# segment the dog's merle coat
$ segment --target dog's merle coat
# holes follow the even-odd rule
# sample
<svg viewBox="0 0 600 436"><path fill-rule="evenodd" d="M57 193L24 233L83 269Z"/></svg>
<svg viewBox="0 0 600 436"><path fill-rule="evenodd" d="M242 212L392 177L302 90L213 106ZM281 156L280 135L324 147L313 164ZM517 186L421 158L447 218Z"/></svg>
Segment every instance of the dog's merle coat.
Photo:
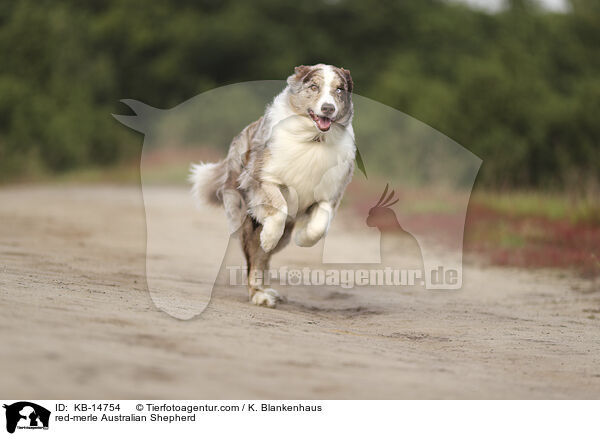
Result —
<svg viewBox="0 0 600 436"><path fill-rule="evenodd" d="M196 198L215 204L223 204L232 233L241 229L242 246L248 267L249 298L254 304L274 307L279 299L277 291L263 288L262 274L268 268L270 256L287 244L293 231L295 243L300 246L311 246L317 243L326 233L346 187L353 176L355 151L352 123L353 111L352 96L353 82L348 70L327 65L320 64L313 66L299 66L287 80L288 85L267 108L264 116L248 126L232 140L227 158L222 162L194 165L190 179L193 183L193 193Z"/></svg>

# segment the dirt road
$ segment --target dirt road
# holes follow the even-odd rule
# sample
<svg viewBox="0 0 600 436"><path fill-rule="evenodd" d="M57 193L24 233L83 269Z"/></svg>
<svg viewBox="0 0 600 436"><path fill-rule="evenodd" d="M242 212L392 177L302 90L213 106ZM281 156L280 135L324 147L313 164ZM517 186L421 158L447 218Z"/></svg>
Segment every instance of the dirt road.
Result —
<svg viewBox="0 0 600 436"><path fill-rule="evenodd" d="M565 273L515 270L466 265L463 290L449 292L416 290L295 288L286 292L289 301L274 310L249 305L243 289L218 286L206 311L192 321L178 321L155 308L145 284L146 229L141 190L135 187L73 187L56 186L0 188L0 359L2 372L0 390L4 398L345 398L600 398L600 290ZM296 249L281 253L279 263L295 263ZM172 196L188 195L184 188L162 188Z"/></svg>

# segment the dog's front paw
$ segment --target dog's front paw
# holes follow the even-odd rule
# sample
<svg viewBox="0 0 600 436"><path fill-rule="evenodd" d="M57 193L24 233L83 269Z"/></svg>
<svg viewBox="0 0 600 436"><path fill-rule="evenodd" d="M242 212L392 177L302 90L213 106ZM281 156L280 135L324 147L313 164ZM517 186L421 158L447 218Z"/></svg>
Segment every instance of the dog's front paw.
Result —
<svg viewBox="0 0 600 436"><path fill-rule="evenodd" d="M274 249L277 245L283 234L285 227L285 222L281 223L277 220L273 220L268 218L263 225L263 228L260 234L260 239L261 247L265 252L269 252Z"/></svg>
<svg viewBox="0 0 600 436"><path fill-rule="evenodd" d="M318 241L324 237L327 232L332 214L332 210L330 205L326 203L317 205L319 206L312 211L309 217L306 216L297 221L294 239L297 246L304 247L310 247L315 245Z"/></svg>
<svg viewBox="0 0 600 436"><path fill-rule="evenodd" d="M307 234L306 229L302 229L296 232L295 231L294 240L296 245L300 247L312 247L318 242L319 238L310 238Z"/></svg>
<svg viewBox="0 0 600 436"><path fill-rule="evenodd" d="M316 225L312 221L304 228L300 228L296 231L294 236L294 240L297 245L301 247L311 247L315 245L319 240L323 238L326 233L327 229L327 223L321 223L317 222Z"/></svg>

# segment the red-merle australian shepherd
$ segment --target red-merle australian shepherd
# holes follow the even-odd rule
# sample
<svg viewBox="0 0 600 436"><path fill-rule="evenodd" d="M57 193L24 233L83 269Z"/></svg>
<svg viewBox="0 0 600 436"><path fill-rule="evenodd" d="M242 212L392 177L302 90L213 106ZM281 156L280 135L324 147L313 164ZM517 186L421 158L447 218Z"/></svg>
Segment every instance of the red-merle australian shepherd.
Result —
<svg viewBox="0 0 600 436"><path fill-rule="evenodd" d="M327 232L345 189L353 176L355 153L354 133L352 126L353 111L352 94L353 83L349 70L319 63L314 66L299 66L287 80L287 87L267 106L264 116L246 127L232 142L227 156L222 162L193 165L190 180L193 184L193 194L198 200L224 206L232 234L239 229L248 270L249 299L253 304L274 307L280 299L277 291L263 286L263 273L268 269L270 256L287 244L293 232L293 239L298 246L306 247L315 245Z"/></svg>

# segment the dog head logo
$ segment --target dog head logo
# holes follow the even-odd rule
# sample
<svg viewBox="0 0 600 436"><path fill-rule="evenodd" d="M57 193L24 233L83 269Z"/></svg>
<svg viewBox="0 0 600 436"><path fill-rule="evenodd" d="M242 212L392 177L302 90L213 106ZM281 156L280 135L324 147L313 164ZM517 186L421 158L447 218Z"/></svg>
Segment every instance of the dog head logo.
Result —
<svg viewBox="0 0 600 436"><path fill-rule="evenodd" d="M230 221L238 222L222 212L218 220L207 205L199 212L192 196L173 184L186 182L190 163L200 161L216 162L222 159L232 141L246 140L243 135L255 134L250 125L257 125L265 114L265 108L289 83L282 81L259 81L229 85L203 93L170 109L157 109L135 100L122 100L133 111L134 115L113 115L117 120L144 135L140 169L147 230L146 279L150 295L156 307L179 319L190 319L204 311L210 300L215 284L228 283L230 273L226 266L244 263L239 257L228 264L229 252L239 252L239 243L234 236L237 226L230 227ZM353 93L354 118L345 133L356 135L356 166L363 174L356 172L343 198L351 204L335 211L335 219L319 247L320 263L352 265L358 269L365 264L382 264L381 242L396 230L410 234L421 254L426 289L459 289L462 285L462 247L465 217L472 187L481 163L479 158L449 138L427 125L397 110ZM392 182L400 202L385 192L376 206L369 200L369 209L360 210L361 199L353 198L356 193L380 196L382 179ZM206 178L204 186L223 185L221 164L204 164L205 174L218 176ZM336 133L327 119L300 119L293 113L299 123L314 130L313 121L321 132ZM458 279L448 284L431 279L440 268L458 272ZM246 211L238 196L223 189L220 201L240 206L243 217ZM231 152L227 163L244 166L249 152ZM316 93L302 108L324 107ZM307 87L305 95L310 96L311 88L319 90L318 83L293 79ZM360 228L350 234L340 223L359 223ZM349 250L338 241L349 238L358 249ZM295 119L284 118L277 126L293 125ZM330 179L327 171L321 181L326 189ZM349 85L338 86L342 97ZM327 146L316 140L315 146Z"/></svg>
<svg viewBox="0 0 600 436"><path fill-rule="evenodd" d="M2 405L6 410L6 430L10 433L14 433L16 429L48 429L50 416L51 412L43 407L31 402L22 401L7 405Z"/></svg>

